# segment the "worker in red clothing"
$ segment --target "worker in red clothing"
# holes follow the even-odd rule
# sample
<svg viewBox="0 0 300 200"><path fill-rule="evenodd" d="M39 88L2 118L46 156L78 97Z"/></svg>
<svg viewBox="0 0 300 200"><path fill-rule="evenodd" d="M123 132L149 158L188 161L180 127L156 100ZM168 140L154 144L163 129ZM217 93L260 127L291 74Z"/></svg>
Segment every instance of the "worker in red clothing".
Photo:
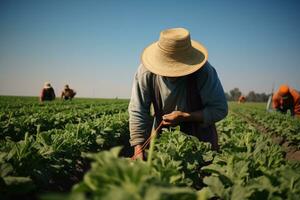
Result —
<svg viewBox="0 0 300 200"><path fill-rule="evenodd" d="M242 95L239 97L238 103L245 103L246 99L246 97Z"/></svg>
<svg viewBox="0 0 300 200"><path fill-rule="evenodd" d="M292 88L287 85L281 85L279 88L278 92L273 95L273 108L282 113L286 114L288 109L289 110L290 110L292 116L296 116L296 117L300 118L300 96L299 92Z"/></svg>
<svg viewBox="0 0 300 200"><path fill-rule="evenodd" d="M51 101L55 99L56 98L55 93L53 88L49 82L45 82L45 83L40 95L40 102L47 101Z"/></svg>

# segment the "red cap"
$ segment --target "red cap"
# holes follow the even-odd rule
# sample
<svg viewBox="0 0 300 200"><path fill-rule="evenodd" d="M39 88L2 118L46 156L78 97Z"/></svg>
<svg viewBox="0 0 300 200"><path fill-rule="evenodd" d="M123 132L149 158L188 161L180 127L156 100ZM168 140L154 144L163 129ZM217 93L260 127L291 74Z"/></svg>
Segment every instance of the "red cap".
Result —
<svg viewBox="0 0 300 200"><path fill-rule="evenodd" d="M288 85L281 85L279 88L278 94L283 97L284 96L288 95L289 91L289 89Z"/></svg>

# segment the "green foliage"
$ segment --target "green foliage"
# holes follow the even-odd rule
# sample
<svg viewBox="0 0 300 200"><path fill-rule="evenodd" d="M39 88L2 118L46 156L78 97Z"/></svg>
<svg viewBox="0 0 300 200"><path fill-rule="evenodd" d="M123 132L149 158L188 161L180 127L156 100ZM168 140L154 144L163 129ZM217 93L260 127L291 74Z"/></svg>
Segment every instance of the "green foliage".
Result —
<svg viewBox="0 0 300 200"><path fill-rule="evenodd" d="M291 165L284 159L284 155L281 149L278 145L272 143L271 139L265 135L260 133L248 123L234 115L230 115L227 119L218 124L218 129L221 136L222 145L221 152L215 156L212 164L202 167L202 171L212 175L205 177L203 181L207 186L200 191L206 190L210 191L213 195L222 199L298 199L300 194L299 179L299 164Z"/></svg>
<svg viewBox="0 0 300 200"><path fill-rule="evenodd" d="M300 149L300 121L290 116L275 112L267 113L263 107L258 107L256 110L257 105L253 104L247 105L246 103L245 105L231 104L231 110L238 114L243 116L247 118L254 123L261 127L265 129L265 131L276 135L277 136L281 136L284 140L289 142L292 145L297 146L298 149Z"/></svg>
<svg viewBox="0 0 300 200"><path fill-rule="evenodd" d="M139 160L135 161L128 159L118 157L120 150L119 146L108 151L104 151L96 154L87 154L86 156L93 160L91 170L85 174L83 181L73 187L73 194L79 193L83 194L90 199L135 199L139 200L146 199L156 200L163 199L195 199L196 195L191 189L187 188L177 187L169 183L168 180L161 176L162 172L157 170L157 168L152 168L145 162ZM178 173L173 170L168 174Z"/></svg>
<svg viewBox="0 0 300 200"><path fill-rule="evenodd" d="M154 167L158 167L158 171L173 169L175 171L181 171L183 174L172 178L170 182L176 184L182 184L188 186L192 186L196 188L200 188L202 184L201 179L200 168L205 165L205 162L211 161L213 157L213 153L210 149L210 144L200 142L196 137L186 135L177 130L165 131L159 139L155 147L154 154Z"/></svg>
<svg viewBox="0 0 300 200"><path fill-rule="evenodd" d="M1 183L6 186L1 188L6 198L20 194L10 188L6 183L7 177L12 177L21 178L25 177L31 180L28 184L30 189L27 194L40 191L64 191L69 188L81 178L84 172L88 167L88 162L80 156L84 152L95 152L110 148L117 145L123 145L128 143L129 136L128 132L128 114L122 111L127 107L127 103L122 102L115 104L99 102L99 106L86 104L66 104L60 103L44 105L40 106L35 104L28 108L21 108L22 112L19 109L14 112L10 112L9 117L2 117L3 121L1 127L4 138L0 136L0 171ZM25 112L34 110L38 113L34 113L30 116L25 116ZM69 110L72 106L82 108L80 111ZM10 106L1 109L8 109L13 110L13 108L7 108ZM4 132L8 126L10 131ZM55 110L60 110L56 114Z"/></svg>
<svg viewBox="0 0 300 200"><path fill-rule="evenodd" d="M284 153L279 145L274 144L267 134L262 134L253 123L265 127L265 131L278 134L282 136L291 143L299 146L299 138L300 122L290 117L274 113L264 113L264 106L256 104L231 105L229 116L217 124L221 148L219 152L212 152L208 143L199 142L197 138L181 133L178 128L163 131L156 140L150 165L141 160L133 161L122 156L130 156L129 145L128 115L127 111L128 101L124 100L75 100L71 102L61 102L57 101L40 104L34 98L0 97L0 199L20 198L65 199L194 199L202 200L209 199L300 199L300 162L289 162L284 159ZM245 116L252 120L252 124L245 120ZM120 148L125 145L127 149Z"/></svg>

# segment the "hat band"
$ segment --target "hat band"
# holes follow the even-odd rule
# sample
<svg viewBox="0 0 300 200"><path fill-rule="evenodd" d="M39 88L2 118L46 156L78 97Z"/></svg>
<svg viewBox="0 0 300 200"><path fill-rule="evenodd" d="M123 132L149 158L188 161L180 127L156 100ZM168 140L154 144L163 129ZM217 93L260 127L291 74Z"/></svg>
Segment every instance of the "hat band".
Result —
<svg viewBox="0 0 300 200"><path fill-rule="evenodd" d="M159 50L163 51L161 52L167 55L182 54L182 52L187 51L189 49L190 49L191 46L187 45L180 47L173 48L171 47L172 48L167 48L164 46L163 46L158 42L157 44L159 48Z"/></svg>
<svg viewBox="0 0 300 200"><path fill-rule="evenodd" d="M189 34L188 36L177 40L175 40L167 38L161 36L158 42L158 44L159 48L167 52L182 51L187 49L191 47L191 40Z"/></svg>

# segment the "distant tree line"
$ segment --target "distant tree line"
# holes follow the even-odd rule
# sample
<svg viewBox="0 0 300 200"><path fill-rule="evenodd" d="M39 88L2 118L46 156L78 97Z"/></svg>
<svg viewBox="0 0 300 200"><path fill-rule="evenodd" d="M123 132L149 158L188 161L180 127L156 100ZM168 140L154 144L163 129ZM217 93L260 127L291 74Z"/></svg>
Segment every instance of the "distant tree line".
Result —
<svg viewBox="0 0 300 200"><path fill-rule="evenodd" d="M246 98L246 102L267 102L270 95L271 94L261 93L257 93L253 91L251 91L245 96ZM231 90L230 90L228 94L226 91L225 95L227 100L230 101L238 101L239 97L243 94L242 93L239 89L240 88L235 88Z"/></svg>

